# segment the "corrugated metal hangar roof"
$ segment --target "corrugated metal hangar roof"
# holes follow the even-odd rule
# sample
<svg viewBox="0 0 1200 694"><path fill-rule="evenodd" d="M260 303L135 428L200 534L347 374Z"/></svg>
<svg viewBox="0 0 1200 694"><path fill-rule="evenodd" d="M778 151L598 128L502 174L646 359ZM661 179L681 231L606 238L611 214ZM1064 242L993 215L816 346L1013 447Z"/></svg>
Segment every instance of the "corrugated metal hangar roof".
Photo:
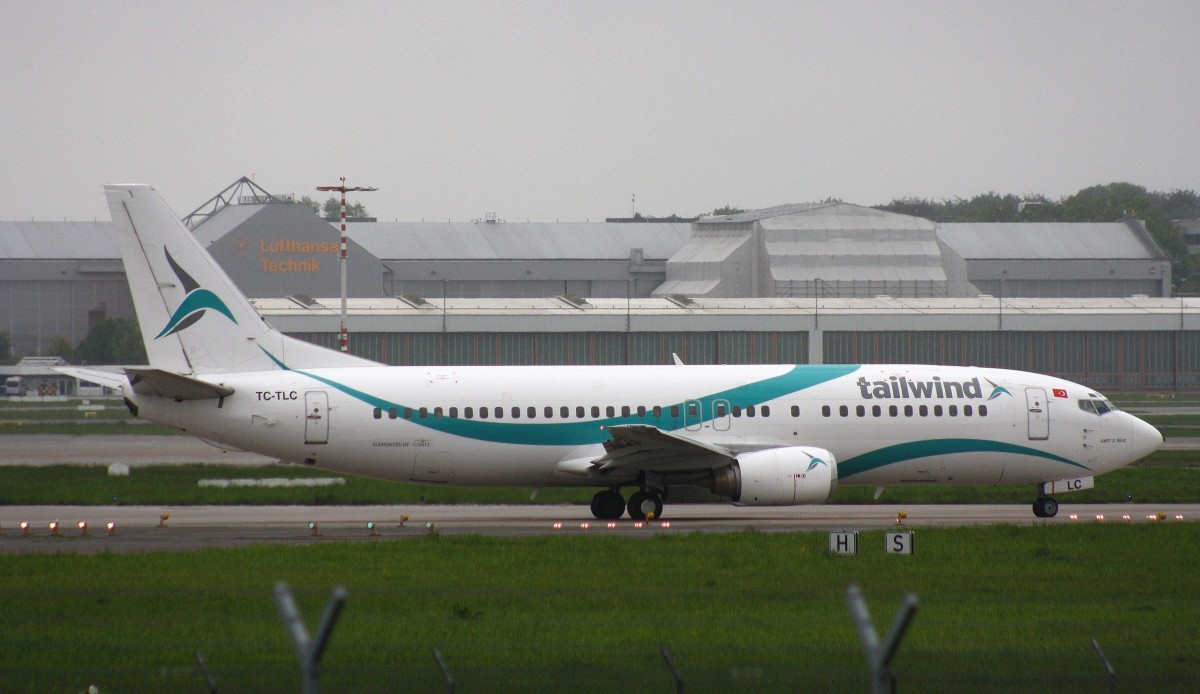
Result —
<svg viewBox="0 0 1200 694"><path fill-rule="evenodd" d="M1106 223L948 223L938 225L938 236L966 260L1003 259L1060 259L1064 260L1093 259L1163 259L1164 255L1142 230L1124 222Z"/></svg>
<svg viewBox="0 0 1200 694"><path fill-rule="evenodd" d="M34 221L26 222L0 221L0 259L59 260L94 259L111 259L119 257L118 246L110 221L78 222L62 222Z"/></svg>
<svg viewBox="0 0 1200 694"><path fill-rule="evenodd" d="M589 299L581 307L559 298L531 299L435 299L417 307L401 299L348 299L350 332L382 319L390 332L567 331L623 331L627 325L638 331L672 330L693 331L732 330L861 330L866 319L874 330L994 330L1001 319L1006 330L1200 330L1200 298L1172 299L1150 298L998 298L982 296L969 298L937 298L907 299L888 297L827 299L737 298L693 298L684 303L668 298L614 299ZM252 300L270 323L285 331L335 331L340 299L322 298L309 308L293 300L272 298Z"/></svg>
<svg viewBox="0 0 1200 694"><path fill-rule="evenodd" d="M558 223L502 222L458 223L440 222L348 223L348 235L378 258L385 260L445 260L548 259L608 259L628 257L630 248L643 248L645 258L667 259L690 239L691 224L685 223Z"/></svg>

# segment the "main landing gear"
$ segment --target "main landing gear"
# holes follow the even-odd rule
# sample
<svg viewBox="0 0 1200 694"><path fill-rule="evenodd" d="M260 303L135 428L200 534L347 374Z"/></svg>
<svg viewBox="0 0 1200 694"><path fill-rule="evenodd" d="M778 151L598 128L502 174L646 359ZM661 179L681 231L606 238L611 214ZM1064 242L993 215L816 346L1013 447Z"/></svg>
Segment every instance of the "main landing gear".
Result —
<svg viewBox="0 0 1200 694"><path fill-rule="evenodd" d="M656 491L647 489L635 492L630 497L627 503L617 488L597 492L593 497L591 503L591 510L595 518L602 520L617 520L627 511L632 520L645 520L649 517L660 518L663 510L663 502L661 497Z"/></svg>
<svg viewBox="0 0 1200 694"><path fill-rule="evenodd" d="M1057 515L1059 507L1058 502L1053 498L1046 496L1040 496L1032 503L1032 508L1035 516L1039 518L1051 518Z"/></svg>
<svg viewBox="0 0 1200 694"><path fill-rule="evenodd" d="M617 489L602 490L595 494L591 502L591 510L595 518L602 520L617 520L624 514L626 505L623 497Z"/></svg>

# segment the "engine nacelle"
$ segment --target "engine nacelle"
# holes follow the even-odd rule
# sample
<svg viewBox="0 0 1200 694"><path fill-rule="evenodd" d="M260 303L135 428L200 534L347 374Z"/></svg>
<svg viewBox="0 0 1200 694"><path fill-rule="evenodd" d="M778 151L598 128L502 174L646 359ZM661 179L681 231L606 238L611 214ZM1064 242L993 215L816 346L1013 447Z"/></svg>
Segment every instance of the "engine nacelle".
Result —
<svg viewBox="0 0 1200 694"><path fill-rule="evenodd" d="M740 455L732 465L713 471L711 490L717 494L731 498L735 504L749 506L777 506L826 503L832 496L837 486L837 466L833 454L827 450L814 447L798 446L765 450Z"/></svg>

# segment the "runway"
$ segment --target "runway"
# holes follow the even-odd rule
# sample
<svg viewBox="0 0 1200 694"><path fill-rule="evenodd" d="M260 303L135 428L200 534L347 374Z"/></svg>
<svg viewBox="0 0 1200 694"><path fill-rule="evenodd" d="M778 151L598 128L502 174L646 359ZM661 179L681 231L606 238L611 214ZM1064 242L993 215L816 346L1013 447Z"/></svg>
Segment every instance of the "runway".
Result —
<svg viewBox="0 0 1200 694"><path fill-rule="evenodd" d="M1030 525L1036 524L1194 522L1200 518L1200 504L1063 504L1055 519L1035 519L1028 505L845 505L746 508L715 504L669 506L666 518L639 525L630 520L596 521L585 506L448 505L444 506L182 506L178 507L120 506L17 506L0 508L0 554L37 553L94 554L107 551L120 552L192 551L208 547L236 547L264 544L308 544L343 541L386 542L431 534L504 536L577 535L637 538L663 533L730 532L751 529L764 532L860 530L1001 524ZM49 523L59 521L58 535L51 532ZM29 523L28 535L19 529L22 521ZM110 535L105 525L113 521L116 531ZM78 526L79 521L87 522L87 535ZM898 525L897 518L902 511L906 515ZM318 534L308 527L315 522Z"/></svg>
<svg viewBox="0 0 1200 694"><path fill-rule="evenodd" d="M261 544L303 544L336 541L385 541L428 535L431 531L449 535L527 536L557 534L614 535L624 537L643 537L666 532L733 532L750 529L766 532L864 530L896 527L897 514L904 512L903 526L912 528L972 525L1095 522L1098 514L1108 522L1148 523L1147 517L1162 513L1168 522L1200 520L1200 504L1074 504L1063 499L1057 519L1035 519L1028 505L838 505L783 507L737 507L725 504L670 504L664 519L637 526L633 521L597 522L586 506L485 505L343 506L14 506L0 507L0 554L191 551L207 547L234 547ZM7 435L2 438L5 453L0 465L107 464L120 463L136 466L193 463L262 466L276 461L256 454L222 450L188 436L123 435L119 436ZM58 535L52 534L48 525L58 520ZM86 536L78 526L80 520L88 523ZM20 523L29 523L29 534L22 534ZM115 523L115 533L109 535L105 525ZM317 523L318 536L308 527ZM410 516L402 526L401 514Z"/></svg>

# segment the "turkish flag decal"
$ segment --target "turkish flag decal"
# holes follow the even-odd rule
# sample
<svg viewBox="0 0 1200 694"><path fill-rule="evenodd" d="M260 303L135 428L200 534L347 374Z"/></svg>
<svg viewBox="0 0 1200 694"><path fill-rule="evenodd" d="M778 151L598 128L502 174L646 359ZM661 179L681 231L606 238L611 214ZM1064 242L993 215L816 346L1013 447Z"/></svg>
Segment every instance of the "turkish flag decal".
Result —
<svg viewBox="0 0 1200 694"><path fill-rule="evenodd" d="M1053 389L1053 393L1054 397L1059 398L1068 398L1068 392L1064 389L1059 389L1055 388L1057 389Z"/></svg>

